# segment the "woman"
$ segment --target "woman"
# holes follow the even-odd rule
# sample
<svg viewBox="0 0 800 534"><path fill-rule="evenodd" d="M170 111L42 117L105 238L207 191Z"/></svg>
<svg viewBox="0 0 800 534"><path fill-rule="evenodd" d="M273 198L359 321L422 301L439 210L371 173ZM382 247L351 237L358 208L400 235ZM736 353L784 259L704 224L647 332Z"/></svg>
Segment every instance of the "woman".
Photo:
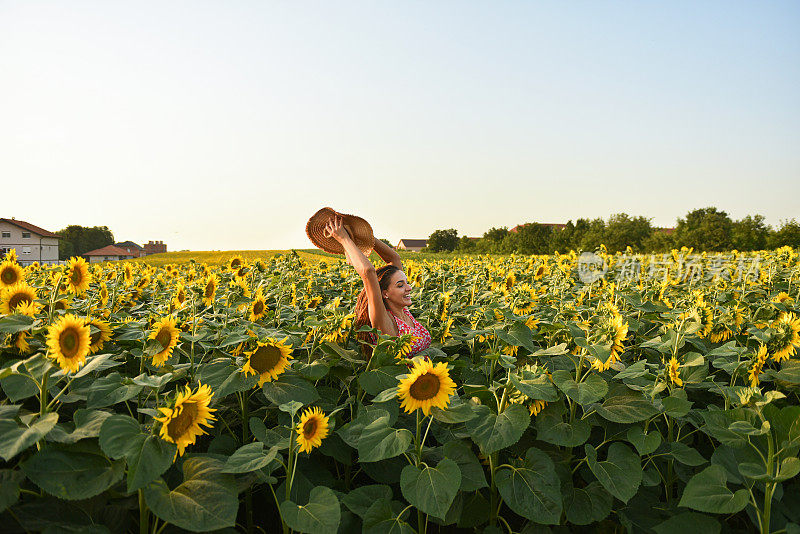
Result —
<svg viewBox="0 0 800 534"><path fill-rule="evenodd" d="M347 231L343 226L341 217L331 217L324 230L342 245L348 262L355 268L365 285L357 298L355 328L366 325L376 328L384 335L397 336L410 333L415 337L411 347L410 357L430 346L431 336L427 329L417 322L408 310L408 306L412 303L409 296L412 289L403 270L401 258L393 249L378 239L374 240L374 251L388 264L377 269L373 265L353 241ZM375 341L374 336L360 338ZM372 350L367 349L369 357Z"/></svg>

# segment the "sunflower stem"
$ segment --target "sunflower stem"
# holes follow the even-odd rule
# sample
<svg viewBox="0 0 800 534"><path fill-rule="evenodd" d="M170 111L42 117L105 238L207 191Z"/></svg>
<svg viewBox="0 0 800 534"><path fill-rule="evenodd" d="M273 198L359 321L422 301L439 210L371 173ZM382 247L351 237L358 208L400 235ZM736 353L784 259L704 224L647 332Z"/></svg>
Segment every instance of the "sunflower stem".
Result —
<svg viewBox="0 0 800 534"><path fill-rule="evenodd" d="M193 295L192 300L192 336L190 350L190 373L191 381L194 382L194 366L195 346L196 326L197 322L196 313L196 301Z"/></svg>
<svg viewBox="0 0 800 534"><path fill-rule="evenodd" d="M47 412L47 406L48 408L47 399L47 385L49 374L49 372L45 372L42 378L40 393L40 418L44 416Z"/></svg>
<svg viewBox="0 0 800 534"><path fill-rule="evenodd" d="M138 493L139 515L139 530L140 534L148 534L149 528L148 511L144 496L143 490L139 488Z"/></svg>
<svg viewBox="0 0 800 534"><path fill-rule="evenodd" d="M248 422L249 418L249 398L245 395L240 393L242 427L242 445L248 444L249 436ZM246 522L246 526L248 534L252 533L254 528L253 515L253 502L252 487L248 486L245 496Z"/></svg>
<svg viewBox="0 0 800 534"><path fill-rule="evenodd" d="M291 431L294 427L294 417L292 414L290 425L290 434L288 439L289 449L286 471L286 500L290 499L293 478L295 459L294 448Z"/></svg>

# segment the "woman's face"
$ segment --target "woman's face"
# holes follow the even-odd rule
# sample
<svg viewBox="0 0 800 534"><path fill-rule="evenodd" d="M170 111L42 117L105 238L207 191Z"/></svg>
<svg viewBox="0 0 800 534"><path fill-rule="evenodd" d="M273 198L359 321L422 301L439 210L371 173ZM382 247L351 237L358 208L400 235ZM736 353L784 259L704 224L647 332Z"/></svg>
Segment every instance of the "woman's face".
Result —
<svg viewBox="0 0 800 534"><path fill-rule="evenodd" d="M412 302L410 298L410 293L412 288L408 282L406 275L403 271L398 271L391 275L389 286L387 289L382 291L383 298L399 307L411 306Z"/></svg>

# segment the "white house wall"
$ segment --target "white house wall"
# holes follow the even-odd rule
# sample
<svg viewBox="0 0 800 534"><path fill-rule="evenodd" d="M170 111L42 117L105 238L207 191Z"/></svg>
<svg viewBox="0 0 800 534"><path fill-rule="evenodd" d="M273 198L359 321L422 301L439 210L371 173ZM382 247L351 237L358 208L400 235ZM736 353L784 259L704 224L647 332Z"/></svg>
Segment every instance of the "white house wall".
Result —
<svg viewBox="0 0 800 534"><path fill-rule="evenodd" d="M17 254L18 260L21 265L28 265L37 261L41 263L54 263L58 262L58 239L51 237L43 237L35 232L26 230L10 223L4 221L0 221L0 250L7 251L11 249L15 249ZM29 233L31 237L23 237L23 232Z"/></svg>

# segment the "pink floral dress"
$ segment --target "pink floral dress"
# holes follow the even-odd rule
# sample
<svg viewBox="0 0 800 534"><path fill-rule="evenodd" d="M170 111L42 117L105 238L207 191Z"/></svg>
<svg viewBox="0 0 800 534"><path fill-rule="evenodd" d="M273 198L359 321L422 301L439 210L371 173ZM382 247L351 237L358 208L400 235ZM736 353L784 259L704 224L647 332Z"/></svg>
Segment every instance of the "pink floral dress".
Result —
<svg viewBox="0 0 800 534"><path fill-rule="evenodd" d="M404 321L396 316L391 312L395 320L398 330L398 335L411 334L417 337L412 344L412 349L408 357L411 358L417 353L429 347L432 340L429 331L414 318L408 310L409 309L405 307L403 311L407 317L411 319L412 325L411 327Z"/></svg>

